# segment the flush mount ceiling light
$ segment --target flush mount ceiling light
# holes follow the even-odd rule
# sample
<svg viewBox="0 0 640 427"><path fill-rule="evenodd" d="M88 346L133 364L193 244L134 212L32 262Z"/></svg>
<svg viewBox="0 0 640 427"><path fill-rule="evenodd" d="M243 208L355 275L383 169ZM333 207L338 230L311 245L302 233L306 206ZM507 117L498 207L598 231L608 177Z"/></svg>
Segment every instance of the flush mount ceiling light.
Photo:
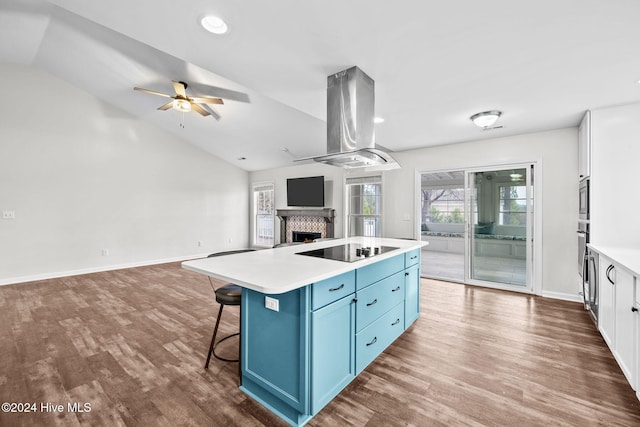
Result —
<svg viewBox="0 0 640 427"><path fill-rule="evenodd" d="M477 126L485 129L493 125L501 115L502 113L501 111L494 110L488 111L478 113L471 116L470 118L473 122Z"/></svg>
<svg viewBox="0 0 640 427"><path fill-rule="evenodd" d="M222 18L214 15L207 15L202 18L200 22L204 29L214 34L224 34L228 31L228 27Z"/></svg>

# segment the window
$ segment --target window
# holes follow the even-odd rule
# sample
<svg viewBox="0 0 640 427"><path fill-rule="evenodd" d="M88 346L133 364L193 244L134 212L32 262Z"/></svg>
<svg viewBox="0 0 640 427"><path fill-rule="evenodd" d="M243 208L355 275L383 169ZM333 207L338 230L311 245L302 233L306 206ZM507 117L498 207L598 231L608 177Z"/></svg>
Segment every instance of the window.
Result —
<svg viewBox="0 0 640 427"><path fill-rule="evenodd" d="M347 178L346 182L347 192L347 208L348 228L347 232L348 236L357 236L380 237L382 234L382 180L381 176L368 176L370 177Z"/></svg>
<svg viewBox="0 0 640 427"><path fill-rule="evenodd" d="M505 225L526 226L526 186L522 185L499 185L499 190L498 225Z"/></svg>
<svg viewBox="0 0 640 427"><path fill-rule="evenodd" d="M464 188L445 188L423 187L422 192L423 223L464 223Z"/></svg>
<svg viewBox="0 0 640 427"><path fill-rule="evenodd" d="M274 223L275 219L274 214L274 185L271 183L253 184L254 227L254 245L270 247L274 246Z"/></svg>

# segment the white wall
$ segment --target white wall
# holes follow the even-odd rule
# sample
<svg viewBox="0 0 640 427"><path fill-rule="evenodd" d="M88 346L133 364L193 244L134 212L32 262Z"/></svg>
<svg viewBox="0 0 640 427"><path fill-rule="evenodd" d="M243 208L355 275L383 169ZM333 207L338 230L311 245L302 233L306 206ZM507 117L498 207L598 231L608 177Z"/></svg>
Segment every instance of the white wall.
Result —
<svg viewBox="0 0 640 427"><path fill-rule="evenodd" d="M578 202L577 157L577 128L571 128L554 131L413 150L394 154L402 169L386 172L385 183L387 189L393 189L393 196L389 198L390 190L386 191L385 206L386 236L391 237L415 238L417 232L416 217L416 173L441 170L458 170L466 168L534 161L540 161L542 174L535 177L536 185L542 185L542 294L550 296L578 300L576 276L577 272L577 239L576 235Z"/></svg>
<svg viewBox="0 0 640 427"><path fill-rule="evenodd" d="M270 182L274 183L275 209L287 209L286 190L286 178L294 178L316 176L323 175L325 180L325 207L335 209L335 237L344 237L344 173L343 169L318 163L310 163L301 165L251 172L249 178L251 183ZM280 221L276 217L275 231L276 243L279 243L280 227ZM250 212L253 212L253 201L251 201Z"/></svg>
<svg viewBox="0 0 640 427"><path fill-rule="evenodd" d="M248 244L248 173L219 159L168 133L152 126L46 73L27 66L0 64L0 90L4 100L0 105L0 211L15 211L15 220L0 220L0 284L186 258L224 249L244 247ZM102 249L108 249L110 255L102 256Z"/></svg>

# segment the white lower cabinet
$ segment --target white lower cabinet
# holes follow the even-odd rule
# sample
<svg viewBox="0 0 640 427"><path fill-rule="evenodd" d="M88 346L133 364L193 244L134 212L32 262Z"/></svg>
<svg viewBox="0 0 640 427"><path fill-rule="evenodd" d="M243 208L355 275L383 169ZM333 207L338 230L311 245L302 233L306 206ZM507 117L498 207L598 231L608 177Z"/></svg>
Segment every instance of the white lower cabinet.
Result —
<svg viewBox="0 0 640 427"><path fill-rule="evenodd" d="M629 271L614 264L615 284L616 327L615 338L615 352L616 358L629 382L633 387L636 383L636 376L637 372L636 359L636 321L638 317L635 310L634 294L635 286L635 278Z"/></svg>
<svg viewBox="0 0 640 427"><path fill-rule="evenodd" d="M598 328L609 347L613 349L615 346L614 340L615 336L615 294L614 281L610 274L612 264L610 260L600 255L599 260L598 296L599 300L598 313Z"/></svg>
<svg viewBox="0 0 640 427"><path fill-rule="evenodd" d="M637 348L639 343L638 328L639 319L636 301L636 279L632 273L609 259L600 255L600 275L599 279L600 297L598 324L599 329L631 386L637 390L638 386L637 378L639 361Z"/></svg>
<svg viewBox="0 0 640 427"><path fill-rule="evenodd" d="M637 398L640 400L640 316L638 311L636 311L636 362L635 366L636 370L636 384L635 389ZM635 306L638 309L640 309L640 289L636 289ZM636 277L636 288L640 287L640 283L637 282L638 279Z"/></svg>

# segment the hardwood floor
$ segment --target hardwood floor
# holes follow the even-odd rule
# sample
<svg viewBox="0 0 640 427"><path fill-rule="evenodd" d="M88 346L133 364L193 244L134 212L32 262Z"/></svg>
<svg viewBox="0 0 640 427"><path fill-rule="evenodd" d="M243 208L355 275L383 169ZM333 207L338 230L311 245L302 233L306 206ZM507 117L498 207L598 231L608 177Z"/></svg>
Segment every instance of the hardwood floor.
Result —
<svg viewBox="0 0 640 427"><path fill-rule="evenodd" d="M37 413L0 413L0 426L179 426L280 426L285 424L237 389L237 365L213 359L208 372L203 369L217 309L208 280L174 263L0 287L0 402L36 403ZM640 405L601 337L579 304L429 280L422 280L422 314L417 322L311 421L309 426L435 426L440 425L505 426L588 426L593 425L640 426ZM224 312L221 334L237 331L238 309L227 307ZM69 412L67 403L91 404L91 412ZM63 404L63 412L43 412L41 404ZM232 356L237 349L234 339L220 352Z"/></svg>

